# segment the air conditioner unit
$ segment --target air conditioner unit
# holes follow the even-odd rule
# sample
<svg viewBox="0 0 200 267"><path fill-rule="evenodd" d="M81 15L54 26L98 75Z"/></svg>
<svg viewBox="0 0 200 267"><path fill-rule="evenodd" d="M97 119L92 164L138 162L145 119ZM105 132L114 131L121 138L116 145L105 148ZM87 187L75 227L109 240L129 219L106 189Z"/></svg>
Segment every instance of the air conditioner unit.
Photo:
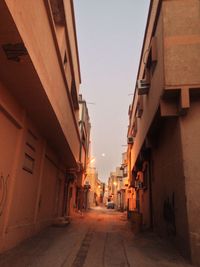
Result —
<svg viewBox="0 0 200 267"><path fill-rule="evenodd" d="M134 142L134 138L132 137L128 137L127 140L128 145L129 144L133 144Z"/></svg>
<svg viewBox="0 0 200 267"><path fill-rule="evenodd" d="M148 94L150 86L150 83L144 79L139 80L137 81L138 95L141 95Z"/></svg>
<svg viewBox="0 0 200 267"><path fill-rule="evenodd" d="M143 182L139 181L135 181L135 188L138 189L144 189L144 187Z"/></svg>

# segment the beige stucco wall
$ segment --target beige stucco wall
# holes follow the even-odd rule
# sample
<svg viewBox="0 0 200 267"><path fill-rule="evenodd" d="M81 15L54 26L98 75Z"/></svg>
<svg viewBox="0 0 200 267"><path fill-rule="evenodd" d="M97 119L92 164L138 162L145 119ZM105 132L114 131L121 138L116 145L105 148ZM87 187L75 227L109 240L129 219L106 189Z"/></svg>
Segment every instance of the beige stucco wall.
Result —
<svg viewBox="0 0 200 267"><path fill-rule="evenodd" d="M184 0L182 1L163 1L162 6L157 23L155 32L155 36L157 39L157 61L151 81L151 85L148 95L142 96L143 100L143 113L141 118L137 118L138 129L131 152L131 165L133 167L150 126L157 111L158 110L164 87L173 86L200 84L200 63L195 59L200 53L200 27L199 29L200 17L199 13L200 3L198 0ZM147 35L144 44L144 49L141 56L142 60L139 69L139 78L142 78L144 71L144 66L143 61L151 39L152 29L155 18L155 13L153 9L147 29ZM134 119L134 116L138 101L137 90L133 100L130 129ZM157 1L153 1L153 7L157 5Z"/></svg>
<svg viewBox="0 0 200 267"><path fill-rule="evenodd" d="M70 48L72 56L72 60L73 64L74 75L76 86L77 92L79 92L80 76L79 70L79 66L76 43L76 31L74 21L74 16L72 4L73 1L67 0L65 0L64 3L65 10L66 14L66 21L68 33Z"/></svg>
<svg viewBox="0 0 200 267"><path fill-rule="evenodd" d="M67 41L65 27L62 25L56 24L55 26L57 39L60 51L61 57L64 63L65 54L66 52L66 57L67 61L65 65L64 66L67 82L68 87L70 92L71 92L72 82L73 77L72 76L72 70L70 66L70 62L69 60L70 56L69 53L69 49Z"/></svg>
<svg viewBox="0 0 200 267"><path fill-rule="evenodd" d="M163 3L164 21L164 32L165 38L164 42L165 52L165 79L166 87L181 87L186 85L190 88L199 87L200 83L200 62L199 58L200 54L200 2L197 0L185 0L181 1L172 1ZM200 150L198 134L200 128L199 111L199 98L197 94L194 98L190 96L190 107L186 116L180 118L180 126L183 155L183 173L185 181L185 193L186 209L188 216L189 234L190 240L192 261L200 266L200 260L199 255L200 251L199 240L200 242L199 222L199 215L200 207L198 199L199 182L198 173L200 172L199 165L199 152Z"/></svg>
<svg viewBox="0 0 200 267"><path fill-rule="evenodd" d="M55 31L50 22L51 18L44 1L25 1L14 2L9 0L5 0L7 5L19 32L24 42L41 83L51 105L62 128L62 130L75 158L78 160L79 152L79 146L76 145L79 143L79 135L77 123L74 113L72 104L69 95L69 88L67 88L67 83L63 65L60 53L57 48L58 44L53 33ZM74 46L76 44L73 43L70 45ZM68 79L71 79L70 75ZM78 81L77 86L78 88Z"/></svg>
<svg viewBox="0 0 200 267"><path fill-rule="evenodd" d="M22 108L7 90L1 84L0 89L0 122L1 126L0 137L0 145L2 150L0 162L0 172L4 179L8 178L6 187L1 187L0 194L6 193L5 202L1 207L0 226L0 251L3 251L15 245L25 238L29 237L38 231L43 227L50 224L56 217L61 216L63 201L64 179L63 166L59 161L55 153L48 148L47 142L43 139L35 126ZM25 153L34 160L33 174L24 170L25 158ZM29 143L32 147L28 146Z"/></svg>
<svg viewBox="0 0 200 267"><path fill-rule="evenodd" d="M0 196L5 195L4 203L0 207L0 251L7 250L26 238L31 236L44 227L51 224L59 216L63 215L63 198L66 169L71 168L76 169L79 158L80 139L78 125L77 111L75 112L71 97L71 84L75 81L77 94L79 89L80 78L75 28L73 14L73 8L70 3L65 1L68 25L66 25L67 35L61 28L55 27L52 16L49 1L28 1L24 0L16 1L5 0L0 2L0 11L3 22L0 26L0 40L2 44L13 43L24 43L28 53L21 57L19 61L8 60L5 51L1 48L0 55L0 64L1 68L0 79L0 123L1 127L0 136L0 145L3 152L0 156L0 174L4 179L9 178L4 186L0 185ZM73 211L76 195L76 182L73 186L72 199L68 204L68 212ZM65 50L67 54L67 65L63 64L63 58ZM70 52L72 59L69 65Z"/></svg>
<svg viewBox="0 0 200 267"><path fill-rule="evenodd" d="M158 23L157 29L155 33L155 37L157 38L157 50L158 58L153 75L151 80L151 84L150 89L148 95L143 95L143 113L141 118L137 118L138 128L137 134L134 139L134 143L133 147L131 151L131 161L132 169L136 161L139 153L154 117L158 109L159 105L160 98L163 92L164 80L164 69L163 56L164 58L163 51L163 31L162 33L163 25L163 17L161 12ZM133 107L132 118L134 117L138 99L137 92L136 93ZM144 53L145 55L145 50Z"/></svg>
<svg viewBox="0 0 200 267"><path fill-rule="evenodd" d="M186 116L180 117L180 89L185 86L200 88L200 63L199 59L200 53L200 2L197 0L173 0L171 1L162 1L162 6L155 27L155 35L157 38L157 45L158 59L151 82L151 86L148 95L143 96L143 113L141 118L137 118L137 134L134 140L134 144L131 149L131 160L129 160L129 174L135 163L145 139L147 137L147 144L152 148L153 164L152 183L153 205L153 223L156 230L164 236L170 235L170 230L163 216L163 207L164 203L167 198L172 199L173 192L175 199L175 212L176 234L173 239L182 251L183 255L190 256L190 243L191 245L191 255L194 262L199 264L199 222L197 213L199 212L198 196L199 184L198 180L199 166L199 144L198 135L200 126L199 121L199 98L197 93L195 97L190 97L191 105ZM147 48L151 38L152 20L154 22L155 15L152 11L147 27L147 35L144 41L144 48ZM132 124L138 100L137 92L134 97L130 121L130 129ZM154 143L149 138L148 131L156 126L154 133ZM141 60L139 68L140 79L144 71L144 65ZM148 204L148 199L141 198L141 203ZM178 89L170 92L163 89ZM162 125L157 125L158 117ZM170 98L162 99L163 95ZM158 108L162 101L161 110ZM157 1L153 1L155 7ZM190 102L188 97L186 102Z"/></svg>
<svg viewBox="0 0 200 267"><path fill-rule="evenodd" d="M182 0L180 1L164 1L163 3L164 25L163 29L165 38L164 37L165 57L165 81L166 87L171 86L191 85L200 84L200 61L196 59L200 52L200 8L200 2L197 0Z"/></svg>

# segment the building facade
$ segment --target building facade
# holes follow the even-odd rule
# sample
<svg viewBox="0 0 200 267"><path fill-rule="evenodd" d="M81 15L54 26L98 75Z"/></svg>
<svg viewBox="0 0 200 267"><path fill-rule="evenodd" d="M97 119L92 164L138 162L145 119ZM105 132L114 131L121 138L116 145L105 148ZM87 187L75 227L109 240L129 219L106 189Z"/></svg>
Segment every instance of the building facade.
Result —
<svg viewBox="0 0 200 267"><path fill-rule="evenodd" d="M109 177L108 180L108 201L110 201L114 202L115 208L120 211L124 211L127 210L128 196L128 192L129 192L128 188L129 184L128 175L128 167L127 154L126 152L122 154L122 162L120 167L116 167L116 168L115 172L111 172Z"/></svg>
<svg viewBox="0 0 200 267"><path fill-rule="evenodd" d="M128 160L129 182L130 189L129 200L130 210L138 212L142 217L142 224L144 228L152 228L162 236L167 237L175 243L185 257L191 258L195 264L200 265L200 249L199 245L200 237L200 219L198 215L200 211L199 193L200 187L199 179L200 167L199 163L200 151L199 135L200 131L200 94L200 11L200 4L198 0L165 1L153 0L151 2L139 67L135 92L132 104L129 109L128 152L127 150Z"/></svg>
<svg viewBox="0 0 200 267"><path fill-rule="evenodd" d="M87 208L91 208L96 206L97 204L97 199L98 201L97 195L98 177L98 173L95 167L90 167L92 166L88 165L87 170L87 175L85 180L85 184L88 188L89 189L87 195L87 200L86 198L87 204Z"/></svg>
<svg viewBox="0 0 200 267"><path fill-rule="evenodd" d="M72 212L76 194L73 183L80 171L79 161L80 145L80 134L78 124L79 105L78 98L80 79L80 74L74 15L73 2L69 0L64 1L58 0L43 1L25 0L20 1L4 0L0 3L1 22L0 29L0 120L0 147L2 152L0 162L0 252L14 246L22 240L31 236L44 227L54 222L57 218L65 216Z"/></svg>
<svg viewBox="0 0 200 267"><path fill-rule="evenodd" d="M117 202L117 194L118 180L116 174L116 172L111 172L109 177L108 180L108 202L112 201L114 204L116 208Z"/></svg>
<svg viewBox="0 0 200 267"><path fill-rule="evenodd" d="M79 95L79 126L81 142L79 154L80 173L76 184L76 206L79 210L85 208L83 209L87 209L87 204L88 192L90 188L86 182L87 171L88 165L90 161L90 133L91 127L89 114L86 101L83 99L82 95Z"/></svg>
<svg viewBox="0 0 200 267"><path fill-rule="evenodd" d="M126 153L125 152L122 156L122 163L121 167L116 167L116 168L115 172L111 172L110 175L110 177L108 179L108 201L112 201L114 204L116 209L122 211L126 210L127 206L128 180L127 171L127 162L125 161L126 155Z"/></svg>
<svg viewBox="0 0 200 267"><path fill-rule="evenodd" d="M123 211L127 210L128 198L128 194L129 190L128 185L129 187L128 174L128 167L127 154L126 152L122 154L122 163L120 169L120 175L121 175L118 180L118 209L121 211Z"/></svg>

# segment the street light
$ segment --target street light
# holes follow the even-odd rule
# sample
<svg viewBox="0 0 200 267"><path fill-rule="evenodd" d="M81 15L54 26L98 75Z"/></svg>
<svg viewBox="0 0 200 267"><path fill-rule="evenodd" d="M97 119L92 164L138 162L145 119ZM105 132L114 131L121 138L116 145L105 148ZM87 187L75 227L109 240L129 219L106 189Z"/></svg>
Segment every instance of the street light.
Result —
<svg viewBox="0 0 200 267"><path fill-rule="evenodd" d="M95 162L95 158L93 158L90 160L90 164L91 163Z"/></svg>
<svg viewBox="0 0 200 267"><path fill-rule="evenodd" d="M94 163L95 162L95 158L94 157L90 159L89 159L87 163L88 165Z"/></svg>

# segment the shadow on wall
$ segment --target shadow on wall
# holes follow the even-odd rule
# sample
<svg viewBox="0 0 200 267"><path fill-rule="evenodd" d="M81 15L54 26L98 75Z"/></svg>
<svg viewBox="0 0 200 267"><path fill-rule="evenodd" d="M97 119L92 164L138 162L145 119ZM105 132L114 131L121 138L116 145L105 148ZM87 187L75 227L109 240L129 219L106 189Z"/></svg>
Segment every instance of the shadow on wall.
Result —
<svg viewBox="0 0 200 267"><path fill-rule="evenodd" d="M175 214L175 195L173 191L171 198L171 200L169 196L165 200L163 206L163 216L166 223L167 229L167 235L170 237L175 236L176 234Z"/></svg>

